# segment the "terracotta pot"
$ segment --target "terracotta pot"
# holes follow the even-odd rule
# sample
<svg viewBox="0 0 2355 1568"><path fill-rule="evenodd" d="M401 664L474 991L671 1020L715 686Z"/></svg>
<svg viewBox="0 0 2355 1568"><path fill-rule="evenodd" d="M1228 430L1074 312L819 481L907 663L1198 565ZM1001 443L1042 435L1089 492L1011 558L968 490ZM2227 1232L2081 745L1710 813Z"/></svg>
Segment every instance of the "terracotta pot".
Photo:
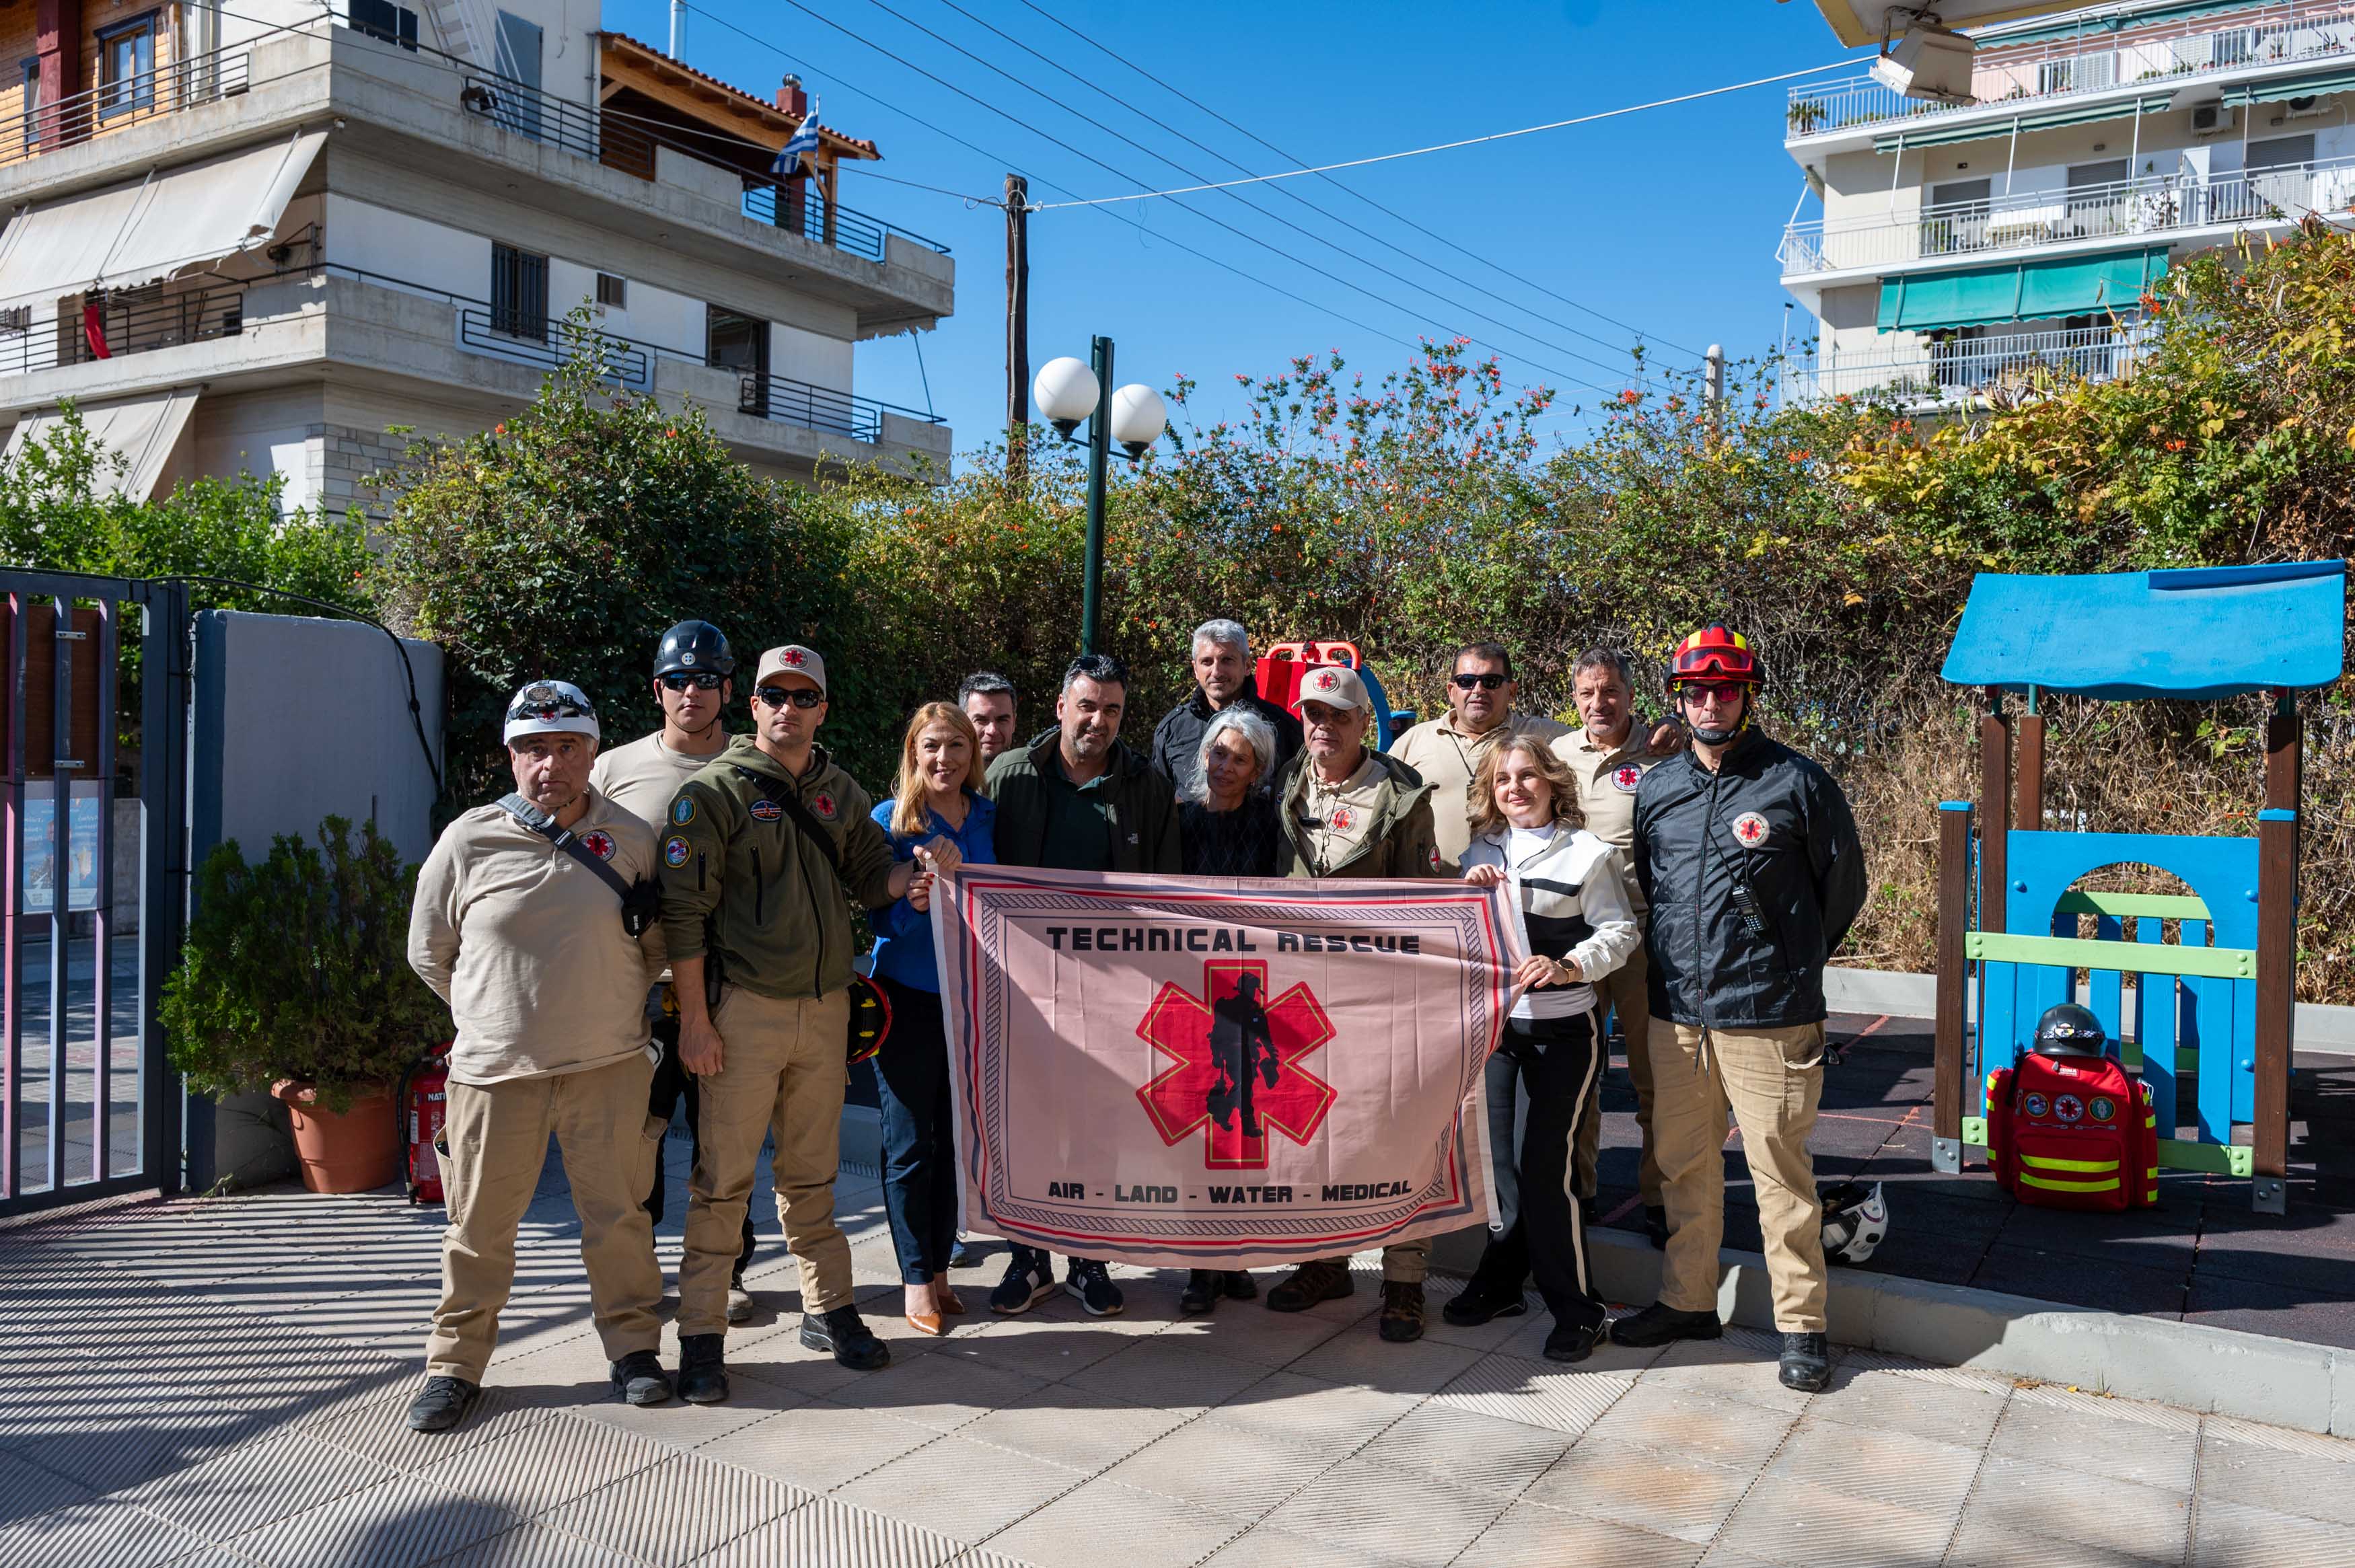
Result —
<svg viewBox="0 0 2355 1568"><path fill-rule="evenodd" d="M399 1136L391 1091L384 1086L356 1094L349 1109L338 1115L318 1104L313 1085L286 1079L272 1086L272 1095L288 1107L302 1178L307 1190L324 1193L352 1193L370 1191L392 1183L399 1172Z"/></svg>

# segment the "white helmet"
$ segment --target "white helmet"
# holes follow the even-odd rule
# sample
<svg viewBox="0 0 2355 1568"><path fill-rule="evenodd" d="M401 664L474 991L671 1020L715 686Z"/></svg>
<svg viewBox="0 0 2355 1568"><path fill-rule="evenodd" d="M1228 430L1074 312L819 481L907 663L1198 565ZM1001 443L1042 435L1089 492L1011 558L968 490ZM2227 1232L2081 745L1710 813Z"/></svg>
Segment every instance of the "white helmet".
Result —
<svg viewBox="0 0 2355 1568"><path fill-rule="evenodd" d="M597 739L602 733L593 705L581 689L568 681L530 681L517 692L506 711L503 739L509 746L520 736L535 734L571 733Z"/></svg>
<svg viewBox="0 0 2355 1568"><path fill-rule="evenodd" d="M1891 1229L1889 1213L1881 1183L1866 1186L1850 1181L1827 1186L1820 1192L1823 1213L1821 1234L1823 1247L1828 1262L1860 1264L1868 1260Z"/></svg>

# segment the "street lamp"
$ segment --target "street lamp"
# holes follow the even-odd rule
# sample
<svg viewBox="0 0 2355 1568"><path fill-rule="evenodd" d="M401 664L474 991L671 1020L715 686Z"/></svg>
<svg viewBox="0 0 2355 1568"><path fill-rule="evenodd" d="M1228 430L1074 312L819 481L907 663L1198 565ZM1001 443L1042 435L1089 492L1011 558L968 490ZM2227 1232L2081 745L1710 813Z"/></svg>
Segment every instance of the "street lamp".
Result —
<svg viewBox="0 0 2355 1568"><path fill-rule="evenodd" d="M1132 383L1104 395L1113 374L1114 346L1109 337L1093 336L1091 366L1068 355L1049 361L1035 376L1032 392L1039 410L1066 441L1088 448L1088 508L1082 634L1082 653L1096 652L1105 507L1106 471L1110 445L1116 440L1132 461L1139 458L1160 437L1167 422L1163 400L1149 387ZM1071 435L1083 419L1090 427L1083 443Z"/></svg>

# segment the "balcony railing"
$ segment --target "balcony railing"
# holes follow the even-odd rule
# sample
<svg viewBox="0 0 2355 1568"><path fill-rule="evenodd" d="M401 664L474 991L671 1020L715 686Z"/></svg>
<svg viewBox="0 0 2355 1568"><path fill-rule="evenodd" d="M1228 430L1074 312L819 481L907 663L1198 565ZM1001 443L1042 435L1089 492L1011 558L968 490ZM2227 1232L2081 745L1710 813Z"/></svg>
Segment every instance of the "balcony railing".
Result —
<svg viewBox="0 0 2355 1568"><path fill-rule="evenodd" d="M2054 376L2103 381L2120 376L2150 351L2149 328L2137 324L2122 329L2101 327L1951 339L1898 352L1843 355L1826 349L1809 360L1794 361L1787 372L1787 394L1794 401L1815 402L1840 396L1913 406L1964 398L2009 388L2023 388Z"/></svg>
<svg viewBox="0 0 2355 1568"><path fill-rule="evenodd" d="M164 285L100 295L94 322L86 320L84 312L36 313L34 307L23 307L0 322L0 375L18 375L172 347L188 343L239 336L242 333L246 282L229 282L172 292Z"/></svg>
<svg viewBox="0 0 2355 1568"><path fill-rule="evenodd" d="M2197 16L2116 34L2107 30L2009 48L1996 40L1983 40L1973 69L1973 105L1948 105L1905 98L1867 76L1794 85L1788 91L1785 134L1792 138L1949 113L1996 103L2038 103L2143 82L2165 84L2225 70L2244 70L2277 63L2355 54L2355 5L2347 0L2276 0L2216 16Z"/></svg>
<svg viewBox="0 0 2355 1568"><path fill-rule="evenodd" d="M2355 200L2355 157L2237 172L2208 180L2180 174L2056 190L2020 191L1990 199L1923 207L1917 215L1800 222L1788 226L1779 253L1785 277L2046 247L2081 240L2156 236L2207 227L2297 220L2310 212L2340 212Z"/></svg>
<svg viewBox="0 0 2355 1568"><path fill-rule="evenodd" d="M942 417L772 375L746 373L740 377L740 412L872 443L881 441L883 416L887 412L922 423L939 425Z"/></svg>
<svg viewBox="0 0 2355 1568"><path fill-rule="evenodd" d="M31 108L0 122L0 167L114 130L247 90L251 42L192 57Z"/></svg>

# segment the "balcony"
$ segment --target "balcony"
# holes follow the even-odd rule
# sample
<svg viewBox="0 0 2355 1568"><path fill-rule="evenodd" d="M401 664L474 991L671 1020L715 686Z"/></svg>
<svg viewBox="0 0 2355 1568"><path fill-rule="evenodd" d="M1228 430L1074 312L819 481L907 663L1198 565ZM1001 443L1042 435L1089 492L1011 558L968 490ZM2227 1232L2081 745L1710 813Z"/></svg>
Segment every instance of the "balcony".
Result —
<svg viewBox="0 0 2355 1568"><path fill-rule="evenodd" d="M1905 98L1867 76L1793 85L1787 93L1786 140L1966 112L1997 105L2041 105L2145 82L2178 84L2222 72L2244 72L2292 62L2355 55L2355 5L2347 0L2277 0L2217 16L2195 16L2121 33L2108 32L2006 48L1998 38L1982 37L1973 74L1974 105L1946 105Z"/></svg>
<svg viewBox="0 0 2355 1568"><path fill-rule="evenodd" d="M2180 174L2056 190L2019 191L1987 200L1923 207L1916 214L1799 222L1787 227L1778 252L1785 280L1860 270L1879 270L1989 254L2038 249L2076 243L2169 236L2204 228L2296 221L2308 214L2344 211L2355 198L2355 158L2339 158L2240 172L2209 180Z"/></svg>
<svg viewBox="0 0 2355 1568"><path fill-rule="evenodd" d="M195 56L41 105L0 121L0 167L139 123L246 91L252 42L231 48Z"/></svg>
<svg viewBox="0 0 2355 1568"><path fill-rule="evenodd" d="M1947 339L1902 350L1849 355L1821 349L1813 358L1794 361L1785 371L1785 395L1794 402L1815 403L1841 396L1915 408L2030 388L2056 377L2105 381L2122 375L2150 351L2149 330L2138 323L2122 328L2097 327Z"/></svg>

